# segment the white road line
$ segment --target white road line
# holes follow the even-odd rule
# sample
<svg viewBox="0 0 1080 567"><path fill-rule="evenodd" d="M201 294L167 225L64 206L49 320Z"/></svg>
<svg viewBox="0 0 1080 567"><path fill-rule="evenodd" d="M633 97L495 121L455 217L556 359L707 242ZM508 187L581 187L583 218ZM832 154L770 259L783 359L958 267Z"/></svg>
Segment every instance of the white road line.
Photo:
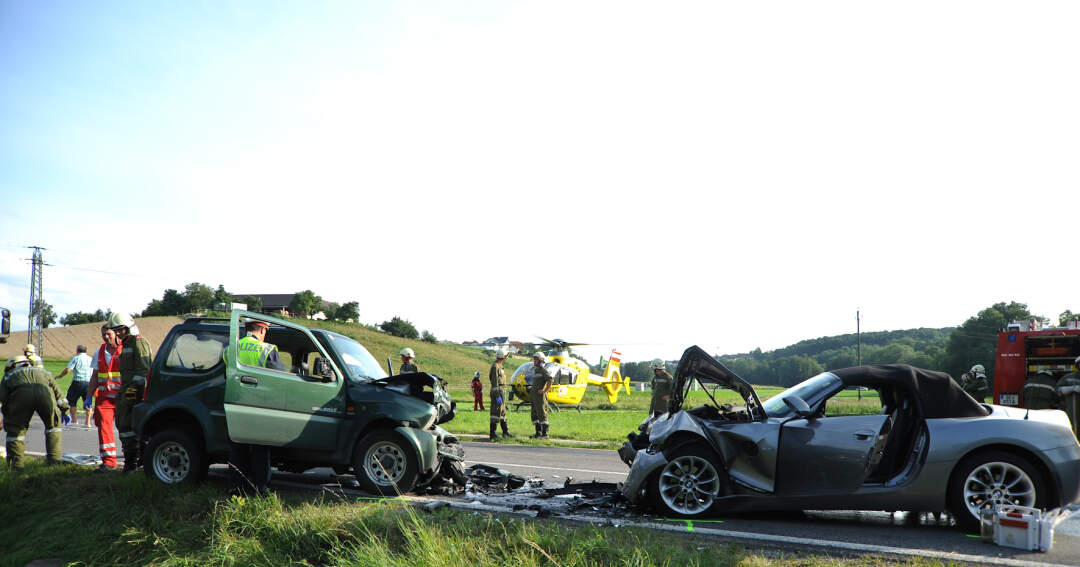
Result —
<svg viewBox="0 0 1080 567"><path fill-rule="evenodd" d="M563 467L551 467L535 465L503 463L497 463L485 461L479 461L465 460L464 463L478 464L482 464L500 467L508 467L527 468L574 472L600 474L625 475L625 471L616 472L610 471L603 471L584 469L575 469Z"/></svg>

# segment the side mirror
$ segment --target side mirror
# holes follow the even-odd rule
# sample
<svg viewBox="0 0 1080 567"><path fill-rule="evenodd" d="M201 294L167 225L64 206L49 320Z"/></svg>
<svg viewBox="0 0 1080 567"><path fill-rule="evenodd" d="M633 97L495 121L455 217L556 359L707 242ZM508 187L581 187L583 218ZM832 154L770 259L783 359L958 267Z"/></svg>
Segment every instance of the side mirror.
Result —
<svg viewBox="0 0 1080 567"><path fill-rule="evenodd" d="M794 395L789 395L782 399L786 406L790 408L798 417L806 419L812 416L812 410L802 398Z"/></svg>
<svg viewBox="0 0 1080 567"><path fill-rule="evenodd" d="M334 373L328 362L325 358L319 357L314 360L314 375L321 377L323 382L331 382L334 378Z"/></svg>

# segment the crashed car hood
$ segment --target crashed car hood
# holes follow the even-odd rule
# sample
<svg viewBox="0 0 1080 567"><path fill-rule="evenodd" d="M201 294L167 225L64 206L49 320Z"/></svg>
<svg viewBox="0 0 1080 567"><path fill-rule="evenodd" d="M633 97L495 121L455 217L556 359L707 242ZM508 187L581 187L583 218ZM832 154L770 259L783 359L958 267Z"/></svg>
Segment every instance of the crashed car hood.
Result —
<svg viewBox="0 0 1080 567"><path fill-rule="evenodd" d="M452 402L449 394L445 387L445 382L439 376L421 372L415 373L400 374L376 380L372 383L385 385L389 389L422 400L435 406L438 413L436 423L440 424L451 420L455 415L456 403Z"/></svg>
<svg viewBox="0 0 1080 567"><path fill-rule="evenodd" d="M681 410L685 398L687 387L691 379L695 378L704 384L712 383L735 391L741 395L746 402L748 407L761 408L761 403L753 387L702 349L695 345L686 349L681 358L673 379L672 392L668 410L672 414Z"/></svg>

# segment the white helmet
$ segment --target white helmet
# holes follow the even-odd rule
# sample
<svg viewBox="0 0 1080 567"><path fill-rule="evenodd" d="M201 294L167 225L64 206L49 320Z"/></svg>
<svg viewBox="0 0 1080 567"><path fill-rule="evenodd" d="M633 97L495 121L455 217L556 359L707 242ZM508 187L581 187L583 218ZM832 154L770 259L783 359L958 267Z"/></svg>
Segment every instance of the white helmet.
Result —
<svg viewBox="0 0 1080 567"><path fill-rule="evenodd" d="M35 346L32 344L26 344L23 349L23 352L29 354L33 354L37 351L36 350Z"/></svg>
<svg viewBox="0 0 1080 567"><path fill-rule="evenodd" d="M415 358L415 353L412 348L406 347L400 350L399 355L402 356L406 356L410 358Z"/></svg>
<svg viewBox="0 0 1080 567"><path fill-rule="evenodd" d="M506 358L509 350L505 347L498 347L494 352L496 358Z"/></svg>
<svg viewBox="0 0 1080 567"><path fill-rule="evenodd" d="M973 365L970 371L969 372L977 374L981 373L985 373L985 369L983 365L979 364Z"/></svg>
<svg viewBox="0 0 1080 567"><path fill-rule="evenodd" d="M652 369L656 370L661 369L665 369L666 365L661 359L657 358L652 361L651 365Z"/></svg>
<svg viewBox="0 0 1080 567"><path fill-rule="evenodd" d="M534 358L538 358L542 360L546 361L546 354L541 350L537 350L537 351L533 353L532 357Z"/></svg>
<svg viewBox="0 0 1080 567"><path fill-rule="evenodd" d="M1077 356L1074 360L1074 365L1076 365L1079 369L1080 367L1080 356Z"/></svg>
<svg viewBox="0 0 1080 567"><path fill-rule="evenodd" d="M115 329L119 327L128 327L130 335L138 335L139 333L138 328L133 318L127 314L122 312L112 311L107 320L107 324L111 329Z"/></svg>
<svg viewBox="0 0 1080 567"><path fill-rule="evenodd" d="M10 358L6 363L4 367L5 371L9 371L14 368L20 366L28 366L30 363L29 359L23 355L18 355Z"/></svg>
<svg viewBox="0 0 1080 567"><path fill-rule="evenodd" d="M477 371L475 372L474 373L474 379L479 379L481 375L482 374L478 371Z"/></svg>

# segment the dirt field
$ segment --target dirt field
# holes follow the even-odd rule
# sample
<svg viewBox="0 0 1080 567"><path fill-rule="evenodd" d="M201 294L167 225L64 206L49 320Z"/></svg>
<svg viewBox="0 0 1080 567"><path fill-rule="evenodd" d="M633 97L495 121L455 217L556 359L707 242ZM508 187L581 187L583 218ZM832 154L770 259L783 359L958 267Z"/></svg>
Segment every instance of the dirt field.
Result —
<svg viewBox="0 0 1080 567"><path fill-rule="evenodd" d="M101 344L100 331L100 323L93 323L68 327L52 327L44 330L41 357L48 359L60 359L67 360L74 356L77 344L84 344L90 354ZM136 319L140 334L148 340L155 354L170 329L182 320L176 317L150 317ZM0 344L0 359L4 360L21 352L22 347L27 343L27 332L24 330L11 333L6 344Z"/></svg>

